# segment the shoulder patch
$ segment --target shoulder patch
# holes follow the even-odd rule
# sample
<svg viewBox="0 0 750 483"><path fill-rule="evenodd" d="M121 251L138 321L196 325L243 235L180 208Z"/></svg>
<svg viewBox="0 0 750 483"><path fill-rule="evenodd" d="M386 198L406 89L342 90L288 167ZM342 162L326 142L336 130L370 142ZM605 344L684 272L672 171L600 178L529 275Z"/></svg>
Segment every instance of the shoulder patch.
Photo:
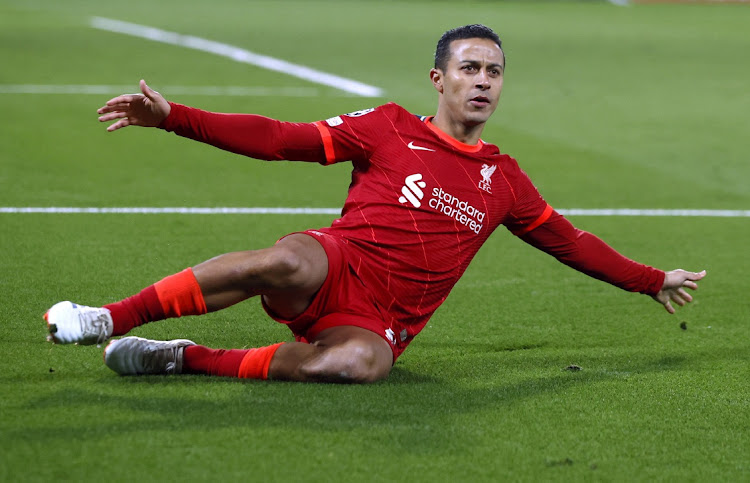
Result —
<svg viewBox="0 0 750 483"><path fill-rule="evenodd" d="M374 108L367 108L369 109L364 109L356 111L346 114L345 115L349 117L358 117L363 116L372 112L376 109Z"/></svg>
<svg viewBox="0 0 750 483"><path fill-rule="evenodd" d="M343 124L343 120L340 116L337 116L330 118L325 121L330 127L334 127Z"/></svg>

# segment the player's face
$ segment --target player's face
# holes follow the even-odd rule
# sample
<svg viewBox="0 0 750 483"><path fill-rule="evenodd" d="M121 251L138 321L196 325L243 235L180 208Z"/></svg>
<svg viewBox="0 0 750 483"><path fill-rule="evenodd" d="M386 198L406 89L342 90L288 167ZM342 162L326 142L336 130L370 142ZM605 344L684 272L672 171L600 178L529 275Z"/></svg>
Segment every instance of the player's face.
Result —
<svg viewBox="0 0 750 483"><path fill-rule="evenodd" d="M450 45L451 54L444 72L438 69L432 69L431 76L435 87L442 94L439 109L441 113L450 117L452 122L461 123L467 126L472 126L485 123L497 107L503 83L504 65L504 54L496 43L489 39L474 38L453 41Z"/></svg>

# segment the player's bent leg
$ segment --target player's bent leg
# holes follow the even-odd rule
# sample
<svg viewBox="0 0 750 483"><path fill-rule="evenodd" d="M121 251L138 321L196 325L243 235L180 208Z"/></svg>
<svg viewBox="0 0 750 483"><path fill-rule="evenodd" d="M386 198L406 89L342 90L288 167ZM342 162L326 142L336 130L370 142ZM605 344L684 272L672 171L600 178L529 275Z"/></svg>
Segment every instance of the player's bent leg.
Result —
<svg viewBox="0 0 750 483"><path fill-rule="evenodd" d="M103 342L110 337L125 334L136 327L149 322L188 315L199 315L224 308L258 294L269 294L271 306L282 315L292 317L304 311L326 278L328 267L327 257L321 245L309 235L295 234L282 239L276 246L264 250L232 253L223 255L170 276L119 302L102 307L88 307L66 302L55 305L44 315L50 334L49 339L58 343L90 344Z"/></svg>
<svg viewBox="0 0 750 483"><path fill-rule="evenodd" d="M392 364L392 352L387 342L372 332L358 327L339 326L324 330L313 344L296 342L282 343L251 349L213 349L197 345L189 340L156 341L137 337L127 337L111 341L104 351L105 364L119 375L168 374L199 374L240 378L288 380L303 382L368 383L387 378Z"/></svg>
<svg viewBox="0 0 750 483"><path fill-rule="evenodd" d="M224 308L256 295L263 295L266 303L280 316L291 319L303 312L324 282L328 272L328 260L325 251L318 241L308 235L297 233L283 238L273 247L262 250L228 253L195 266L193 270L203 293L208 312Z"/></svg>
<svg viewBox="0 0 750 483"><path fill-rule="evenodd" d="M393 363L393 354L389 345L384 339L369 330L352 326L337 326L322 331L311 344L290 343L281 345L270 363L269 378L305 382L364 383L370 383L387 378Z"/></svg>

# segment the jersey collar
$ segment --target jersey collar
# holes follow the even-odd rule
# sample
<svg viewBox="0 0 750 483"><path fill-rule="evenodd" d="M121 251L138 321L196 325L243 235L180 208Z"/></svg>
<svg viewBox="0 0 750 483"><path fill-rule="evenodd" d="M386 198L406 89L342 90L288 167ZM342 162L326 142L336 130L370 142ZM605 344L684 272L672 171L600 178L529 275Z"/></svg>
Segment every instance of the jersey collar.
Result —
<svg viewBox="0 0 750 483"><path fill-rule="evenodd" d="M459 150L470 153L475 153L481 150L485 143L480 139L476 145L470 145L459 141L442 131L431 122L434 116L426 116L423 122L437 135L443 140Z"/></svg>

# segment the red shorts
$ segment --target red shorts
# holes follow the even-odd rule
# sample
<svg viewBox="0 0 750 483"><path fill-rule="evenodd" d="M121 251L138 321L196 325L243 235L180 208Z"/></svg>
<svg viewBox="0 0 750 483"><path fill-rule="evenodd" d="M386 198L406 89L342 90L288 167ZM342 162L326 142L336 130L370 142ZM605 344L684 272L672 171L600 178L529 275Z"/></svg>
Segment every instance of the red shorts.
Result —
<svg viewBox="0 0 750 483"><path fill-rule="evenodd" d="M276 315L263 301L263 306L270 317L279 322L287 325L293 333L297 341L306 342L314 340L323 330L338 326L356 326L372 331L383 338L392 349L394 362L402 353L408 344L397 340L396 334L400 333L403 328L387 314L382 312L371 293L358 276L349 261L346 248L348 243L341 238L315 230L309 230L302 233L313 237L323 246L328 259L328 274L323 284L307 309L293 320L287 320Z"/></svg>

